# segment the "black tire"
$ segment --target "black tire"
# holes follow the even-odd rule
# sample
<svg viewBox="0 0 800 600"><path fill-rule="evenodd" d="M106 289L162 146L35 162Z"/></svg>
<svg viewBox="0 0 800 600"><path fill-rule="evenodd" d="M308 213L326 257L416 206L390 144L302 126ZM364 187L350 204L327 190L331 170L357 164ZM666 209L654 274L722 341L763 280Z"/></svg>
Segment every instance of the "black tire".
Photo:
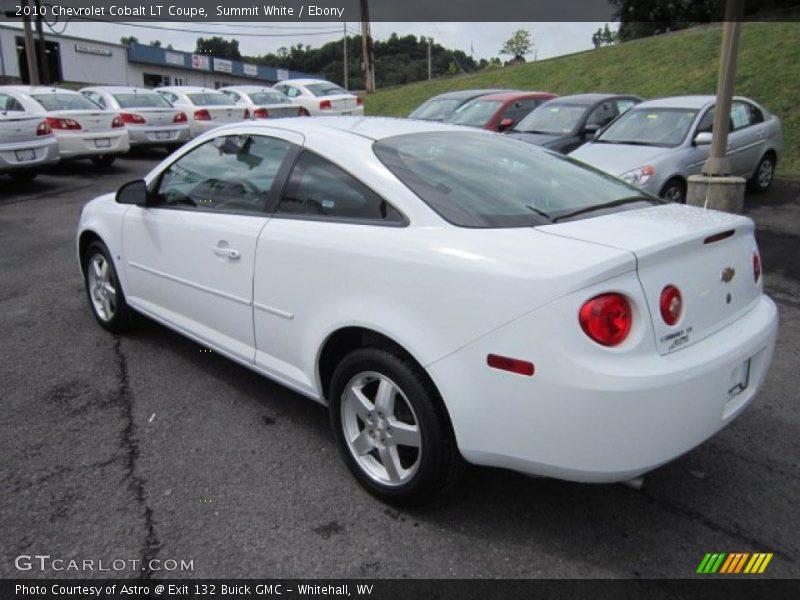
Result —
<svg viewBox="0 0 800 600"><path fill-rule="evenodd" d="M85 287L90 307L98 323L107 330L113 333L121 333L130 329L135 323L135 313L127 304L113 261L105 244L99 241L94 241L87 248L82 258ZM93 260L97 256L101 257L109 270L109 282L115 290L113 306L113 313L109 319L98 312L93 294L90 270L94 268Z"/></svg>
<svg viewBox="0 0 800 600"><path fill-rule="evenodd" d="M15 182L20 183L28 183L34 180L34 178L39 174L35 171L29 170L23 170L19 171L12 171L8 173L10 178Z"/></svg>
<svg viewBox="0 0 800 600"><path fill-rule="evenodd" d="M333 374L330 387L330 419L334 435L344 460L353 475L366 490L384 502L401 506L418 505L443 496L454 486L464 469L464 462L458 450L449 420L438 392L419 366L410 359L385 348L366 347L353 351L340 362ZM409 413L417 424L422 446L416 452L416 469L405 482L393 485L384 484L374 478L357 460L346 439L345 425L342 416L343 398L349 384L365 373L377 374L392 380L413 410ZM375 439L371 456L376 460L379 449ZM366 421L358 420L364 427L363 432L367 433ZM396 396L396 403L403 403L401 396Z"/></svg>
<svg viewBox="0 0 800 600"><path fill-rule="evenodd" d="M662 199L679 204L686 204L686 198L687 188L684 181L677 177L671 179L663 186L659 195Z"/></svg>
<svg viewBox="0 0 800 600"><path fill-rule="evenodd" d="M101 155L93 156L90 159L97 167L102 168L108 168L114 163L116 159L116 155L110 154Z"/></svg>
<svg viewBox="0 0 800 600"><path fill-rule="evenodd" d="M752 192L757 193L762 193L769 189L773 181L776 164L775 156L771 153L767 153L761 159L752 176L747 183L747 189Z"/></svg>
<svg viewBox="0 0 800 600"><path fill-rule="evenodd" d="M176 151L180 149L183 145L183 143L173 143L165 146L164 147L165 150L167 154L171 154Z"/></svg>

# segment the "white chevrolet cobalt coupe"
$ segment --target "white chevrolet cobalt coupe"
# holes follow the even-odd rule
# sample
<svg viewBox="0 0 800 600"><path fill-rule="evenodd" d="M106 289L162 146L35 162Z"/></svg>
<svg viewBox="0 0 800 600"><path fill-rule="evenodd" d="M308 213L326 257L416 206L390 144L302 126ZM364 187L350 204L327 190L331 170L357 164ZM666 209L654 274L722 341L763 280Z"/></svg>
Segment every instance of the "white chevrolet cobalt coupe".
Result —
<svg viewBox="0 0 800 600"><path fill-rule="evenodd" d="M334 434L351 471L368 490L389 503L418 503L449 487L465 461L575 481L610 482L632 479L690 450L726 426L750 404L764 380L773 352L777 328L777 308L764 292L753 221L739 216L666 203L628 184L559 155L498 134L420 121L334 117L239 123L215 129L183 147L141 180L87 203L80 218L77 249L90 305L100 325L115 333L127 328L139 312L329 407Z"/></svg>

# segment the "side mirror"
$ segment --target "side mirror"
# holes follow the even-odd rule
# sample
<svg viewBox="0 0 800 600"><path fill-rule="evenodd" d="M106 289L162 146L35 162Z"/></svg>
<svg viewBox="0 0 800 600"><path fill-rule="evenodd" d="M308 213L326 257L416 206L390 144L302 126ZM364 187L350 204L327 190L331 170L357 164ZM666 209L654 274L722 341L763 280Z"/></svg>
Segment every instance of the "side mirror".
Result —
<svg viewBox="0 0 800 600"><path fill-rule="evenodd" d="M513 120L509 118L504 118L506 119L502 119L498 125L498 131L501 132L507 131L509 129L513 126L514 122Z"/></svg>
<svg viewBox="0 0 800 600"><path fill-rule="evenodd" d="M601 126L598 124L586 124L583 129L583 135L588 138L595 138L601 129Z"/></svg>
<svg viewBox="0 0 800 600"><path fill-rule="evenodd" d="M142 206L146 206L148 199L148 191L144 180L136 180L127 183L120 187L116 194L115 199L117 203L124 204Z"/></svg>
<svg viewBox="0 0 800 600"><path fill-rule="evenodd" d="M712 141L712 132L698 132L693 141L694 145L698 146L705 145L710 145Z"/></svg>

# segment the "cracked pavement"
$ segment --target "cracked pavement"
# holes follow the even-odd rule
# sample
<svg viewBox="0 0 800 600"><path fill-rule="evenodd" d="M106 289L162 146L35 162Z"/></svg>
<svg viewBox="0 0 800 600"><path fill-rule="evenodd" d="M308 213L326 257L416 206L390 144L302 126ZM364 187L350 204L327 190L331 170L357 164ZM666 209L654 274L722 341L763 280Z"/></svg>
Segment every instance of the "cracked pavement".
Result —
<svg viewBox="0 0 800 600"><path fill-rule="evenodd" d="M25 187L2 182L0 199L0 404L0 577L105 577L107 573L16 571L13 558L21 554L46 554L63 559L193 560L193 572L123 571L120 577L691 577L706 551L775 552L765 577L800 577L800 427L798 371L800 353L800 183L777 182L770 194L748 198L746 213L757 221L768 291L779 304L781 327L773 365L758 400L733 425L691 452L649 475L642 492L618 485L584 485L526 477L501 470L472 468L449 504L407 511L388 508L361 491L340 460L329 431L325 409L151 322L126 336L114 337L95 324L85 297L72 242L82 203L148 171L164 154L155 151L120 160L103 176L87 162L64 163Z"/></svg>

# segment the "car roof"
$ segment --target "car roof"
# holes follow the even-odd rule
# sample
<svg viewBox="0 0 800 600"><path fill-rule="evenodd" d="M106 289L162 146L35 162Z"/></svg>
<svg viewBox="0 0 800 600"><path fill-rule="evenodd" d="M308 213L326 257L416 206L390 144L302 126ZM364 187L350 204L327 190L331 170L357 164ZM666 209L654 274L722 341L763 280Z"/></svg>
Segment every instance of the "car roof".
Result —
<svg viewBox="0 0 800 600"><path fill-rule="evenodd" d="M246 92L266 91L281 94L281 92L269 86L249 85L233 85L229 86L225 86L216 91L231 90L236 90Z"/></svg>
<svg viewBox="0 0 800 600"><path fill-rule="evenodd" d="M462 100L467 101L471 99L486 95L503 93L516 91L517 90L505 89L471 89L469 90L461 90L443 93L433 97L428 100Z"/></svg>
<svg viewBox="0 0 800 600"><path fill-rule="evenodd" d="M199 86L164 86L156 89L156 91L181 92L179 93L195 93L199 92L206 93L211 93L218 92L218 90Z"/></svg>
<svg viewBox="0 0 800 600"><path fill-rule="evenodd" d="M642 108L677 108L700 109L716 101L716 96L712 95L687 95L685 96L677 96L661 98L646 101L641 103L636 106L637 109ZM743 98L736 97L738 100Z"/></svg>
<svg viewBox="0 0 800 600"><path fill-rule="evenodd" d="M15 86L0 86L0 90L6 90L29 95L35 94L52 93L71 93L78 94L78 92L69 89L50 86L13 85Z"/></svg>
<svg viewBox="0 0 800 600"><path fill-rule="evenodd" d="M146 93L150 94L157 92L152 89L144 87L124 86L101 86L87 86L81 89L84 90L95 90L104 91L110 93Z"/></svg>
<svg viewBox="0 0 800 600"><path fill-rule="evenodd" d="M556 98L558 95L548 92L533 91L525 92L510 92L493 93L477 97L486 100L512 101L515 100L529 98L536 98L547 99Z"/></svg>
<svg viewBox="0 0 800 600"><path fill-rule="evenodd" d="M553 100L556 102L562 102L574 104L581 104L589 105L609 99L616 98L640 98L632 94L604 93L581 93L583 94L564 95Z"/></svg>
<svg viewBox="0 0 800 600"><path fill-rule="evenodd" d="M291 79L279 81L274 85L285 84L290 84L305 85L319 83L326 83L334 85L341 87L339 85L324 79L304 78L300 78L296 79Z"/></svg>

